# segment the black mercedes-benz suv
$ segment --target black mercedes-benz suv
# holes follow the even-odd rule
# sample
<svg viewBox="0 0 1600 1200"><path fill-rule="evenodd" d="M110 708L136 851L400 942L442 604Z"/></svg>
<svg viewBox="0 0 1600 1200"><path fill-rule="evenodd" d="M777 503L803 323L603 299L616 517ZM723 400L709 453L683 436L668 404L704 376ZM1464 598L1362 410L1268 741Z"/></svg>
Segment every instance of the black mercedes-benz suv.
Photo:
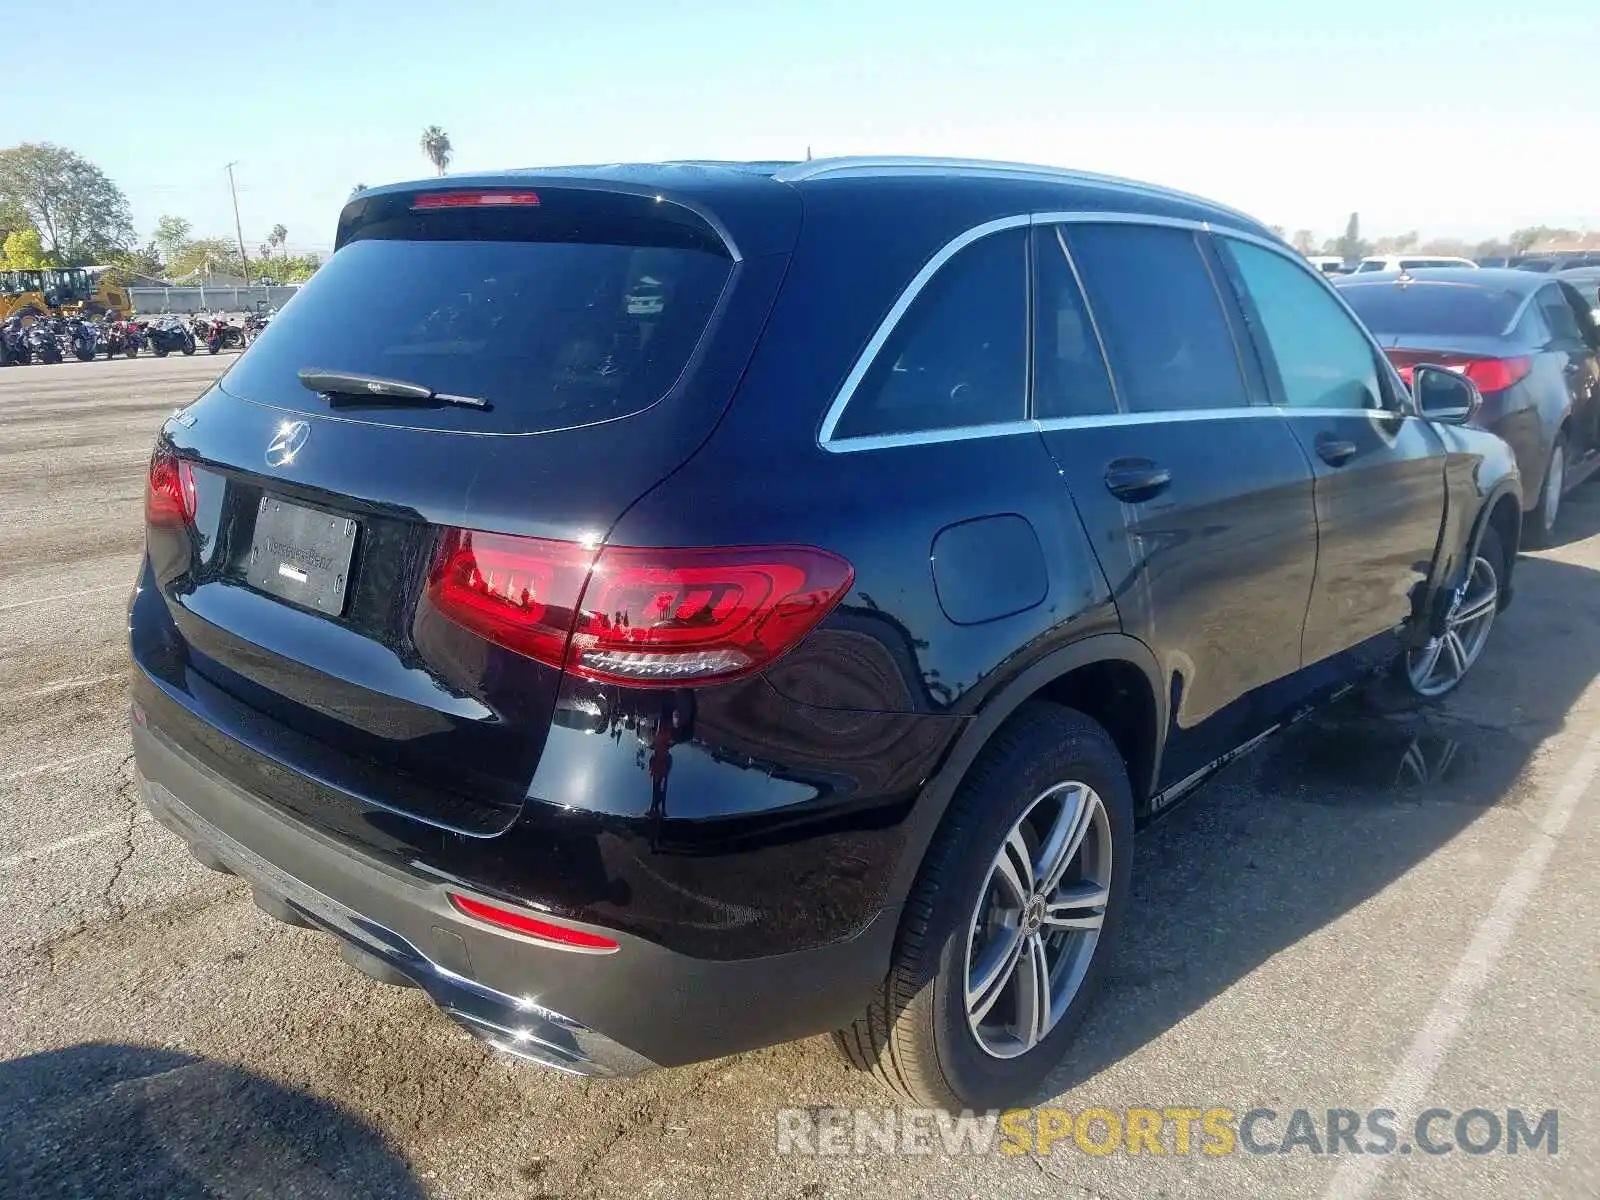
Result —
<svg viewBox="0 0 1600 1200"><path fill-rule="evenodd" d="M130 611L134 738L148 805L205 863L244 876L269 914L332 932L361 970L422 989L447 1013L504 1051L575 1072L619 1075L835 1030L851 1059L920 1102L988 1108L1048 1095L1125 916L1134 830L1222 765L1313 706L1372 674L1422 697L1448 692L1474 663L1508 594L1520 523L1520 483L1504 443L1463 426L1479 398L1470 379L1419 365L1408 389L1323 277L1262 226L1234 211L1160 188L1049 168L975 162L848 159L799 163L606 166L443 178L361 192L342 211L333 257L229 371L161 429L149 469L147 553Z"/></svg>

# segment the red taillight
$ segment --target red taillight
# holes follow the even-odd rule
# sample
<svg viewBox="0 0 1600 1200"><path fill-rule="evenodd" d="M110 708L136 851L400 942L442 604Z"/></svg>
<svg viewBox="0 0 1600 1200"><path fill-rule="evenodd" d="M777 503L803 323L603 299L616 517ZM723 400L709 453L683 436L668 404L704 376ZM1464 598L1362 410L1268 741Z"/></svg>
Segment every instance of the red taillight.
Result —
<svg viewBox="0 0 1600 1200"><path fill-rule="evenodd" d="M1482 359L1469 361L1464 365L1463 373L1476 384L1481 392L1486 394L1499 391L1509 387L1529 374L1532 368L1532 359L1528 357L1514 357L1499 359Z"/></svg>
<svg viewBox="0 0 1600 1200"><path fill-rule="evenodd" d="M527 191L480 190L450 191L424 192L414 197L411 207L413 211L420 210L465 207L498 206L537 206L541 203L536 192Z"/></svg>
<svg viewBox="0 0 1600 1200"><path fill-rule="evenodd" d="M159 449L152 455L147 483L146 504L146 521L153 525L178 525L190 523L194 520L197 502L194 474L190 464L167 451Z"/></svg>
<svg viewBox="0 0 1600 1200"><path fill-rule="evenodd" d="M619 943L609 938L549 922L454 893L449 893L450 900L458 910L481 921L565 948L595 952L611 952L619 949Z"/></svg>
<svg viewBox="0 0 1600 1200"><path fill-rule="evenodd" d="M1405 382L1410 385L1415 365L1427 364L1441 366L1457 371L1473 381L1482 393L1488 394L1508 388L1532 372L1532 358L1522 356L1505 358L1482 357L1453 352L1404 349L1390 349L1385 352Z"/></svg>
<svg viewBox="0 0 1600 1200"><path fill-rule="evenodd" d="M607 547L597 552L575 544L451 529L445 536L429 577L428 598L447 617L493 642L586 678L638 686L669 686L734 678L760 670L796 644L846 593L854 577L848 562L824 551L801 547L710 549L648 549Z"/></svg>

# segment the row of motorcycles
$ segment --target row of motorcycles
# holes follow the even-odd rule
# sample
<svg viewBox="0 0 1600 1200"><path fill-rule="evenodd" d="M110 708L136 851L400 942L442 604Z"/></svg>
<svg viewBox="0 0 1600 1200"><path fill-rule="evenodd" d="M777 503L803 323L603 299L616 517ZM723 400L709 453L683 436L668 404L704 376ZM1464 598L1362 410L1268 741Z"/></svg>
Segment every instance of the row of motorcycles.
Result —
<svg viewBox="0 0 1600 1200"><path fill-rule="evenodd" d="M211 355L226 349L242 349L251 344L272 318L270 313L251 313L238 325L221 315L199 314L187 323L172 314L152 319L119 319L92 321L77 317L44 317L26 324L20 315L0 323L0 366L59 363L70 357L86 362L101 356L134 358L144 349L160 358L176 352L192 356L202 345Z"/></svg>

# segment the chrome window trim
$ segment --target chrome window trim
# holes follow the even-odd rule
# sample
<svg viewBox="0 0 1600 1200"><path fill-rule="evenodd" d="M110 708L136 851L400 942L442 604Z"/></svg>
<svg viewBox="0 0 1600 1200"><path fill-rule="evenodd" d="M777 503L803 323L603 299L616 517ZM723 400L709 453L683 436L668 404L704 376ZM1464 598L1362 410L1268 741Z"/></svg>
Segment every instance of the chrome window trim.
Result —
<svg viewBox="0 0 1600 1200"><path fill-rule="evenodd" d="M1362 414L1406 418L1418 415L1410 408L1394 409L1293 408L1272 404L1196 410L1176 409L1013 421L992 424L835 439L832 434L854 394L902 317L931 279L956 253L984 237L1013 228L1081 224L1128 224L1178 228L1251 242L1296 263L1336 300L1368 342L1379 363L1386 365L1395 394L1408 399L1410 394L1371 333L1326 278L1286 244L1268 237L1216 226L1206 221L1140 213L1065 210L1014 215L985 222L958 234L936 252L905 287L862 350L826 412L817 436L818 447L832 453L849 453L906 446L1013 436L1021 432L1222 419L1297 416L1348 417ZM1076 276L1077 267L1070 254L1066 256ZM1118 387L1112 372L1113 391Z"/></svg>
<svg viewBox="0 0 1600 1200"><path fill-rule="evenodd" d="M821 443L823 449L833 453L851 453L907 446L1004 437L1037 432L1037 423L1027 419L980 426L964 426L933 430L862 436Z"/></svg>
<svg viewBox="0 0 1600 1200"><path fill-rule="evenodd" d="M826 413L817 436L818 443L823 449L836 451L847 448L847 443L871 442L888 445L902 445L920 441L964 440L979 435L969 431L993 427L961 427L954 430L931 430L834 440L833 433L850 400L905 313L938 271L961 250L985 237L1003 231L1027 226L1030 220L1026 213L988 221L970 228L945 244L924 265L903 290L861 352ZM1027 410L1025 393L1020 411L1025 423ZM877 448L851 445L851 449ZM934 435L956 433L959 437Z"/></svg>

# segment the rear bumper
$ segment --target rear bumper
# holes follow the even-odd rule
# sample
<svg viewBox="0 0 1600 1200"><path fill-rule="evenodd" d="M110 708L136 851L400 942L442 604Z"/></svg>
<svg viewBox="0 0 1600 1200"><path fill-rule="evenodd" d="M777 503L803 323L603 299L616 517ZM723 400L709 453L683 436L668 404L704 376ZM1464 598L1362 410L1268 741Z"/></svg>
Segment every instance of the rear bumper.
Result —
<svg viewBox="0 0 1600 1200"><path fill-rule="evenodd" d="M140 778L145 801L156 820L181 837L208 866L223 868L245 879L256 893L258 903L272 915L301 921L340 938L353 965L386 982L407 983L421 988L442 1011L500 1050L561 1070L582 1075L621 1076L636 1074L656 1064L574 1020L527 999L506 995L438 964L401 935L291 875L199 816L163 785Z"/></svg>
<svg viewBox="0 0 1600 1200"><path fill-rule="evenodd" d="M471 881L417 861L382 856L303 822L213 773L146 723L134 722L132 733L144 796L155 818L186 841L200 861L234 872L252 884L259 905L273 916L314 926L339 938L351 963L386 982L414 984L466 1029L506 1052L568 1072L610 1077L711 1058L841 1027L860 1013L887 968L898 911L885 910L854 938L803 951L735 961L699 959L608 928L588 927L621 943L617 953L600 955L565 952L472 920L453 908L445 890L477 892Z"/></svg>

